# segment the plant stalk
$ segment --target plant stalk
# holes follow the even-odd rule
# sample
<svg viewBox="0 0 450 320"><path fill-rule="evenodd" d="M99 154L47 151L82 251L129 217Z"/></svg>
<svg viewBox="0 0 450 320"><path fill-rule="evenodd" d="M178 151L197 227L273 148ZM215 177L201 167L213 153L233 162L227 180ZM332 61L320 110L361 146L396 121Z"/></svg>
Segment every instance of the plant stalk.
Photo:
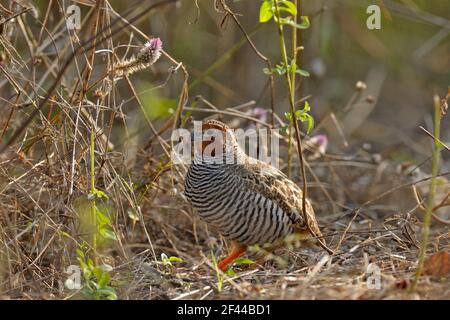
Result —
<svg viewBox="0 0 450 320"><path fill-rule="evenodd" d="M427 205L422 228L422 236L421 247L420 247L418 264L412 285L410 291L414 291L415 290L419 279L423 271L429 238L431 216L432 216L437 185L437 177L439 169L439 157L442 146L438 139L440 139L440 130L441 118L440 101L439 97L435 94L434 99L434 138L435 136L432 155L432 175L430 183L429 193L427 201Z"/></svg>
<svg viewBox="0 0 450 320"><path fill-rule="evenodd" d="M289 132L288 141L288 176L290 179L291 175L292 165L292 124L290 121L288 128ZM297 28L292 28L291 52L293 64L297 62ZM291 72L291 81L293 89L291 93L294 97L293 98L295 102L295 93L296 76L295 72ZM294 0L294 4L298 11L298 0ZM294 22L297 23L298 21L298 15L294 16Z"/></svg>
<svg viewBox="0 0 450 320"><path fill-rule="evenodd" d="M90 178L91 186L90 190L91 194L94 198L92 199L91 208L91 216L93 228L92 245L94 258L95 262L97 258L97 233L98 229L97 224L96 210L95 189L95 135L94 128L92 125L90 133Z"/></svg>
<svg viewBox="0 0 450 320"><path fill-rule="evenodd" d="M306 178L306 174L303 155L300 131L297 120L295 117L295 95L294 88L292 82L292 78L295 77L295 70L293 76L292 73L286 72L285 75L287 83L289 95L290 110L291 112L293 121L292 121L295 131L295 135L297 143L297 152L299 157L302 180L303 180L303 189L302 208L303 212L306 212L307 185ZM275 12L277 20L278 31L280 40L280 45L282 56L283 61L287 69L289 65L286 46L283 29L283 26L280 22L281 17L280 8L278 2L279 0L274 0L275 8ZM296 48L295 44L292 45Z"/></svg>

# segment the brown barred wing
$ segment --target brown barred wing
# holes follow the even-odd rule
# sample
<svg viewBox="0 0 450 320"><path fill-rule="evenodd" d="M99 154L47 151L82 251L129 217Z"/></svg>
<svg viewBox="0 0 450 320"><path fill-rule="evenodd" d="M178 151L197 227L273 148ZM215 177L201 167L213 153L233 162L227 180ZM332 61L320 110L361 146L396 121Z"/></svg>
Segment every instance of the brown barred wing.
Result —
<svg viewBox="0 0 450 320"><path fill-rule="evenodd" d="M308 229L313 236L321 238L322 234L317 223L313 208L308 198L306 201L306 213L303 213L302 206L303 193L301 189L281 171L271 166L259 162L256 164L243 166L240 171L241 178L247 187L258 191L265 197L274 201L281 207L286 215L288 215L293 225L302 230Z"/></svg>

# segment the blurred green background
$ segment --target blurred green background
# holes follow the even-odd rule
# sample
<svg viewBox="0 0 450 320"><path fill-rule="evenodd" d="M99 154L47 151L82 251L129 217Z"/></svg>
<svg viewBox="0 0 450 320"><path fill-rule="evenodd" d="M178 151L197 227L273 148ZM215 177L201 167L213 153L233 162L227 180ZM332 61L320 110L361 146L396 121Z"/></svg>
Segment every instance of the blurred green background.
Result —
<svg viewBox="0 0 450 320"><path fill-rule="evenodd" d="M432 97L434 93L444 96L450 83L450 2L445 0L421 1L334 1L307 1L301 1L301 14L311 16L311 28L301 32L304 49L301 53L301 68L311 71L311 78L303 78L298 97L311 95L312 110L318 124L331 111L335 112L342 126L351 147L371 142L374 151L382 152L391 157L420 159L430 153L430 140L418 128L419 124L431 128ZM253 100L257 101L257 106L269 109L270 99L266 76L261 70L266 66L243 39L242 34L231 19L222 20L224 16L219 7L216 11L213 1L198 1L198 10L192 0L180 1L179 7L152 16L143 23L149 35L160 36L163 40L165 49L177 59L186 64L190 73L191 97L200 94L219 108L227 107ZM258 24L260 0L243 0L239 1L227 1L233 11L241 15L240 20L248 33L258 30L252 37L257 48L275 64L281 60L277 33L273 23ZM367 15L366 10L369 4L378 4L382 10L381 30L369 30L366 25ZM276 106L279 116L288 110L284 79L276 77ZM368 87L349 113L343 111L354 93L356 81L364 81ZM346 150L333 124L322 127L328 132L336 152ZM201 82L196 82L209 67L227 55L227 59ZM179 88L175 82L160 91L162 96L177 95ZM450 141L448 121L443 121L443 141ZM168 66L161 62L155 67L163 75ZM364 96L373 96L374 104L364 104ZM117 2L118 7L124 5Z"/></svg>
<svg viewBox="0 0 450 320"><path fill-rule="evenodd" d="M331 111L335 114L348 142L347 146L333 123L328 120L316 132L326 132L331 140L331 150L340 153L350 152L353 148L369 142L372 151L381 152L392 158L419 160L429 155L431 141L418 128L419 124L431 129L432 96L436 93L444 97L450 82L450 2L446 0L374 0L370 1L352 0L300 0L301 14L310 16L312 26L300 33L304 49L300 54L300 67L309 71L311 76L302 80L297 97L312 96L309 100L318 125ZM268 77L262 71L266 66L250 47L232 19L224 19L224 13L217 1L193 0L180 0L176 6L170 5L151 14L136 26L148 35L160 37L167 52L186 66L189 73L189 106L195 95L201 95L220 109L255 100L257 107L269 109ZM146 91L141 97L150 117L157 122L170 115L175 108L182 82L182 75L180 71L166 82L172 62L162 57L152 68L152 72L138 72L132 76L139 92ZM277 32L274 23L259 24L258 19L261 0L227 0L227 4L237 14L245 30L250 34L257 48L275 64L281 61ZM276 111L281 117L288 108L284 79L276 76ZM366 25L367 16L366 9L372 3L381 7L381 30L369 30ZM124 12L129 8L144 1L120 1L112 0L111 4L117 12ZM139 112L135 101L122 105L123 113L132 115ZM131 40L126 33L114 37L116 44L127 44ZM444 141L450 141L449 122L444 120L442 135ZM355 94L355 83L364 81L368 87L360 94ZM48 5L48 1L37 1L37 10L43 15ZM83 14L89 10L90 0L73 1L81 5ZM119 98L127 102L129 91L117 92ZM117 51L119 55L125 52L124 48ZM194 113L197 118L206 115Z"/></svg>

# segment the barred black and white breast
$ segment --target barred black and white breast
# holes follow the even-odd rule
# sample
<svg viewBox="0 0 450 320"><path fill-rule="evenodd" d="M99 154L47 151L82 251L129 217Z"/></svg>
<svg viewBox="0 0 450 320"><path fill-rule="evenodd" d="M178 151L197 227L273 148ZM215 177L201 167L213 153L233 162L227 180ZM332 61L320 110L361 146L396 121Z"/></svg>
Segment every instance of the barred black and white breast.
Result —
<svg viewBox="0 0 450 320"><path fill-rule="evenodd" d="M237 163L214 163L210 158L205 160L202 154L196 156L187 173L185 181L185 195L199 216L210 225L216 228L223 236L244 246L258 244L272 243L292 233L296 230L310 230L316 238L321 236L311 204L307 201L307 213L302 213L302 190L284 174L280 170L258 160L248 161L248 157L233 138L223 140L233 146L224 149L225 157L231 156L242 160ZM203 129L214 128L225 132L230 129L224 124L213 120L203 125ZM202 144L202 152L206 145Z"/></svg>
<svg viewBox="0 0 450 320"><path fill-rule="evenodd" d="M272 242L293 232L293 228L296 221L289 216L275 200L270 198L253 188L253 182L246 181L244 177L239 175L238 171L243 171L234 165L225 164L221 165L194 163L190 168L187 174L185 184L185 194L201 218L214 227L225 237L245 245L262 244Z"/></svg>

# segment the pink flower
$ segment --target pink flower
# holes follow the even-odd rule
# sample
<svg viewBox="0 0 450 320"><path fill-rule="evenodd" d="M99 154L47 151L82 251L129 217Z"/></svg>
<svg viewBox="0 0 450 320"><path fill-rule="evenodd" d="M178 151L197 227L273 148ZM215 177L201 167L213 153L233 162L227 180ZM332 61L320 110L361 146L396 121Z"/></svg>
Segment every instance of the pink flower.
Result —
<svg viewBox="0 0 450 320"><path fill-rule="evenodd" d="M309 139L306 142L307 147L309 147L313 153L312 158L312 159L316 159L325 154L327 150L328 143L328 139L326 135L322 134L318 134L318 135L313 136Z"/></svg>
<svg viewBox="0 0 450 320"><path fill-rule="evenodd" d="M154 63L160 58L162 49L162 41L158 38L153 38L148 41L140 51L137 57L137 59L141 62L145 64L149 64L150 65Z"/></svg>
<svg viewBox="0 0 450 320"><path fill-rule="evenodd" d="M268 111L265 109L258 107L255 108L247 112L247 114L254 118L259 120L263 122L267 122ZM255 128L257 127L253 122L248 125L248 128Z"/></svg>
<svg viewBox="0 0 450 320"><path fill-rule="evenodd" d="M261 121L265 122L267 121L267 117L268 111L265 109L258 107L257 107L253 109L251 115L252 113L252 116Z"/></svg>

